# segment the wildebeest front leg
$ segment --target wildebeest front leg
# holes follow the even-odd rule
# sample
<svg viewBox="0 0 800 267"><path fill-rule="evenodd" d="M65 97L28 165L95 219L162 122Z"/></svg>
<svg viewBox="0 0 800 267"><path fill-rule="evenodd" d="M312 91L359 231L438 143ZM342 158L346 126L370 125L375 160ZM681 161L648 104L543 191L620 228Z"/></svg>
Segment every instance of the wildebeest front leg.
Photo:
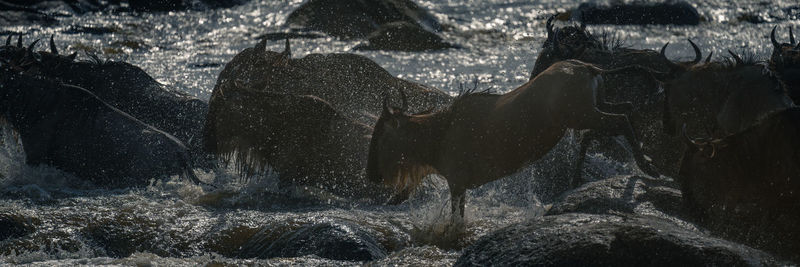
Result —
<svg viewBox="0 0 800 267"><path fill-rule="evenodd" d="M582 171L585 159L585 157L592 140L595 140L603 136L601 132L594 130L590 129L580 134L579 151L577 155L577 161L574 173L570 184L571 188L576 188L583 183L582 175Z"/></svg>
<svg viewBox="0 0 800 267"><path fill-rule="evenodd" d="M625 115L608 113L597 110L595 116L588 116L584 122L585 124L585 128L592 129L611 135L623 135L631 146L635 161L640 169L648 175L658 177L659 175L654 166L649 163L645 158L637 138L629 121Z"/></svg>
<svg viewBox="0 0 800 267"><path fill-rule="evenodd" d="M465 206L465 190L451 190L451 221L454 225L463 223Z"/></svg>

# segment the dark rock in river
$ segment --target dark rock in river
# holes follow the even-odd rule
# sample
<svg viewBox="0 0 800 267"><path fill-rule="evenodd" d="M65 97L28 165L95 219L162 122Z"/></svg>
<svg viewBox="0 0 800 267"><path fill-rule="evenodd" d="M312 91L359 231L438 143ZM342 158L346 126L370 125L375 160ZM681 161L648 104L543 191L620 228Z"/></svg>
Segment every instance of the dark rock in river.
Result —
<svg viewBox="0 0 800 267"><path fill-rule="evenodd" d="M16 214L4 212L0 214L0 242L1 242L7 239L20 237L25 236L34 232L35 230L34 224L39 222L31 218L27 218L23 216Z"/></svg>
<svg viewBox="0 0 800 267"><path fill-rule="evenodd" d="M190 10L200 10L216 8L226 8L242 4L249 0L160 0L156 1L150 0L113 0L107 1L85 0L0 0L0 8L3 12L0 16L0 25L37 24L48 24L57 23L55 16L65 16L63 10L70 11L75 14L82 14L90 12L160 12Z"/></svg>
<svg viewBox="0 0 800 267"><path fill-rule="evenodd" d="M564 194L557 200L553 204L547 215L555 215L573 212L597 214L617 214L621 213L632 214L647 214L651 215L661 212L671 215L681 214L681 193L676 187L675 182L639 176L627 175L629 176L618 176L585 184Z"/></svg>
<svg viewBox="0 0 800 267"><path fill-rule="evenodd" d="M587 24L612 24L616 25L635 24L643 25L650 24L698 25L700 21L700 17L696 9L689 3L682 1L651 4L647 3L613 4L609 6L601 6L594 3L583 3L576 9L571 14L573 20L581 21Z"/></svg>
<svg viewBox="0 0 800 267"><path fill-rule="evenodd" d="M370 261L385 258L388 254L373 235L354 223L341 222L326 222L303 225L297 229L291 230L283 228L265 228L254 235L242 246L241 257L248 258L254 257L261 258L288 257L299 257L309 255L315 255L320 257L334 260L357 261Z"/></svg>
<svg viewBox="0 0 800 267"><path fill-rule="evenodd" d="M684 229L666 221L652 217L640 216L623 217L610 215L595 215L572 213L563 215L547 216L506 227L481 238L465 250L455 266L619 266L748 266L771 265L777 264L770 255L746 246L707 236L699 232Z"/></svg>
<svg viewBox="0 0 800 267"><path fill-rule="evenodd" d="M405 21L399 21L383 25L377 30L368 36L368 44L363 44L355 47L354 50L386 50L409 51L421 51L445 49L456 47L444 41L441 37L436 34L426 30L416 24Z"/></svg>
<svg viewBox="0 0 800 267"><path fill-rule="evenodd" d="M291 13L287 19L287 23L293 26L316 31L321 31L333 36L346 39L353 38L363 38L385 24L397 21L403 21L418 25L426 30L436 32L441 31L441 24L429 13L410 0L310 0Z"/></svg>

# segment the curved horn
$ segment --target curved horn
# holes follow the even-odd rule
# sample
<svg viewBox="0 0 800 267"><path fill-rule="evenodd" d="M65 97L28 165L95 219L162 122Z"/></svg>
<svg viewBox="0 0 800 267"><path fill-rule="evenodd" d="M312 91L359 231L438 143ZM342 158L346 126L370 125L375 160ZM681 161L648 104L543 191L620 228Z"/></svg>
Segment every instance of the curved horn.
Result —
<svg viewBox="0 0 800 267"><path fill-rule="evenodd" d="M17 45L18 48L22 48L22 40L23 34L19 34L18 38Z"/></svg>
<svg viewBox="0 0 800 267"><path fill-rule="evenodd" d="M791 25L789 30L790 36L790 44L793 45L795 44L795 41L792 30L793 27Z"/></svg>
<svg viewBox="0 0 800 267"><path fill-rule="evenodd" d="M781 46L780 45L776 40L775 37L775 33L777 26L775 26L772 30L770 35L771 41L775 49L777 49Z"/></svg>
<svg viewBox="0 0 800 267"><path fill-rule="evenodd" d="M704 142L698 141L694 139L689 137L686 131L687 125L684 123L682 127L682 134L687 141L692 144L696 146L704 146L708 144L708 142Z"/></svg>
<svg viewBox="0 0 800 267"><path fill-rule="evenodd" d="M54 34L51 34L50 41L49 41L51 53L58 55L57 47L56 46L54 40Z"/></svg>
<svg viewBox="0 0 800 267"><path fill-rule="evenodd" d="M699 48L694 42L689 39L687 39L691 45L694 50L695 54L695 58L692 62L692 64L695 64L701 61L702 59L702 57L701 52Z"/></svg>
<svg viewBox="0 0 800 267"><path fill-rule="evenodd" d="M711 51L705 60L705 63L709 63L713 54L713 51Z"/></svg>
<svg viewBox="0 0 800 267"><path fill-rule="evenodd" d="M736 54L730 50L728 50L729 54L731 54L735 60L737 64L744 64L744 63L741 57L740 57Z"/></svg>
<svg viewBox="0 0 800 267"><path fill-rule="evenodd" d="M289 55L291 54L290 47L290 42L288 37L287 36L285 43L285 50L283 52L284 55Z"/></svg>
<svg viewBox="0 0 800 267"><path fill-rule="evenodd" d="M401 87L399 90L401 97L402 104L401 109L404 113L405 112L408 110L408 104L407 97L403 89Z"/></svg>
<svg viewBox="0 0 800 267"><path fill-rule="evenodd" d="M546 23L546 27L548 35L548 37L552 35L554 33L553 29L553 25L552 22L554 19L558 14L559 13L557 13L548 18L548 19Z"/></svg>
<svg viewBox="0 0 800 267"><path fill-rule="evenodd" d="M665 57L666 57L665 55L665 51L667 47L669 44L669 42L668 42L663 46L662 47L660 51L660 54Z"/></svg>
<svg viewBox="0 0 800 267"><path fill-rule="evenodd" d="M28 52L32 54L33 53L33 49L40 40L41 39L38 39L36 40L28 46Z"/></svg>

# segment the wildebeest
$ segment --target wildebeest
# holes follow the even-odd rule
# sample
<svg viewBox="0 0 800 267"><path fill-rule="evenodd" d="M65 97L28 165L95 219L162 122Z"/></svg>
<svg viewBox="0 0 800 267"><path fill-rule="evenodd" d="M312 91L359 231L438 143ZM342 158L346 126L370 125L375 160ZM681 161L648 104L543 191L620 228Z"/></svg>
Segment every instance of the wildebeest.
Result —
<svg viewBox="0 0 800 267"><path fill-rule="evenodd" d="M426 110L450 102L450 96L437 89L397 78L371 60L363 56L348 53L334 54L310 54L301 58L292 58L288 39L283 52L267 51L265 39L252 48L245 49L238 54L227 64L218 77L214 91L227 83L237 83L241 86L256 90L299 95L313 95L323 99L344 115L370 125L375 120L364 113L378 114L381 110L381 101L388 97L398 104L400 97L397 92L401 89L407 93L411 100L416 102L410 108L415 111Z"/></svg>
<svg viewBox="0 0 800 267"><path fill-rule="evenodd" d="M174 137L140 121L106 103L90 92L82 88L20 73L17 62L4 62L0 70L0 116L19 134L25 153L26 163L32 165L47 164L93 182L101 186L115 188L147 184L147 180L167 175L183 175L196 182L200 182L194 174L188 152L185 146Z"/></svg>
<svg viewBox="0 0 800 267"><path fill-rule="evenodd" d="M788 43L779 43L775 37L776 25L769 36L773 45L773 51L769 63L771 68L781 79L785 83L787 91L794 103L800 103L800 41L795 44L795 40L791 26L789 30L790 42Z"/></svg>
<svg viewBox="0 0 800 267"><path fill-rule="evenodd" d="M554 27L553 22L557 14L549 18L546 24L547 37L537 58L531 74L531 79L558 61L574 59L593 64L601 68L610 69L636 65L643 66L659 72L669 73L674 65L665 55L666 45L660 51L631 49L623 46L620 40L607 32L597 37L589 32L584 25L571 25L558 28ZM601 86L604 94L601 98L611 102L628 102L633 105L626 111L621 110L617 111L626 113L638 137L644 144L643 149L647 155L653 157L653 162L664 174L671 175L677 173L679 160L682 153L673 148L682 145L679 139L669 137L663 133L661 121L663 108L659 108L665 99L659 85L652 83L647 73L626 72L608 75ZM606 145L617 144L605 139L597 139L595 134L588 132L581 136L579 157L583 157L593 141L597 140ZM580 180L580 166L584 160L578 159L579 168L576 181Z"/></svg>
<svg viewBox="0 0 800 267"><path fill-rule="evenodd" d="M277 171L283 184L309 185L323 188L330 192L347 197L380 197L381 189L364 179L363 170L366 165L367 148L370 138L371 127L343 116L328 103L318 97L259 91L236 85L236 83L226 83L217 87L211 101L213 107L209 113L207 123L212 126L206 131L215 131L211 135L218 136L211 152L227 161L234 160L238 170L245 176L269 170Z"/></svg>
<svg viewBox="0 0 800 267"><path fill-rule="evenodd" d="M567 129L591 129L612 135L623 135L632 146L637 165L649 174L656 174L639 150L639 144L625 115L604 112L603 108L613 104L603 103L596 98L598 88L602 82L601 75L604 71L592 65L573 60L556 63L529 82L503 95L483 93L473 93L460 96L447 109L436 112L411 115L406 113L406 103L401 109L391 108L385 102L382 114L374 128L369 149L367 175L371 181L392 185L399 194L404 194L419 185L423 177L430 174L441 174L448 181L453 221L464 217L465 191L511 174L530 161L539 159L551 149L562 137Z"/></svg>
<svg viewBox="0 0 800 267"><path fill-rule="evenodd" d="M21 45L23 36L19 35L17 46L10 45L10 37L0 53L0 57L8 61L19 60L27 63L25 70L26 74L59 81L63 83L78 86L91 92L105 102L145 123L170 134L182 141L190 150L195 167L210 167L206 154L202 149L202 127L208 108L207 103L177 90L166 88L140 68L125 62L105 61L95 57L88 61L75 61L76 54L60 55L51 35L49 51L34 51L36 41L26 48Z"/></svg>
<svg viewBox="0 0 800 267"><path fill-rule="evenodd" d="M725 62L713 62L682 67L676 67L675 77L665 83L666 100L664 104L664 130L673 135L677 135L678 131L677 125L687 124L691 135L696 136L724 136L738 132L753 125L762 118L774 112L791 107L793 103L786 93L783 83L765 66L754 62L746 62L737 55L731 52L732 58Z"/></svg>
<svg viewBox="0 0 800 267"><path fill-rule="evenodd" d="M687 139L689 145L676 180L680 183L685 204L693 218L716 234L795 259L800 259L800 230L796 224L800 217L800 147L800 108L790 108L768 116L757 124L738 133L719 139L712 140L709 138Z"/></svg>
<svg viewBox="0 0 800 267"><path fill-rule="evenodd" d="M236 55L220 74L210 100L210 106L204 129L205 148L209 152L230 160L230 155L235 155L238 166L243 174L269 167L278 172L282 181L325 186L347 195L355 194L366 185L361 172L365 165L371 127L365 126L374 123L375 115L381 111L381 99L400 99L399 90L407 91L413 100L419 102L411 109L420 110L431 108L450 101L450 96L440 91L396 78L366 57L350 54L312 54L299 59L292 58L288 39L283 52L266 51L266 41L262 41L253 48L248 48ZM230 92L253 95L253 99L229 96ZM251 157L247 152L265 150Z"/></svg>

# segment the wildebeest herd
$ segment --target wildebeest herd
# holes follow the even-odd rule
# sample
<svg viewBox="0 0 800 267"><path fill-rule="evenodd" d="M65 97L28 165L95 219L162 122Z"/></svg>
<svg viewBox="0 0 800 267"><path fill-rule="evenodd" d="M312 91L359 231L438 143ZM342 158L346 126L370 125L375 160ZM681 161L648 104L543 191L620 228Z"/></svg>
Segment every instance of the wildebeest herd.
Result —
<svg viewBox="0 0 800 267"><path fill-rule="evenodd" d="M277 172L283 185L315 186L345 197L366 198L379 203L398 203L407 199L429 174L443 175L449 185L453 224L463 220L466 191L509 175L549 152L569 129L582 130L577 168L570 184L580 186L582 161L590 140L605 140L614 136L624 136L636 165L648 176L673 176L683 192L684 206L693 220L722 236L796 259L800 246L800 231L793 226L800 220L800 144L796 140L800 131L800 114L794 103L800 99L800 47L790 30L789 43L778 42L773 28L770 37L774 52L766 63L731 52L729 57L717 62L689 40L697 56L691 61L674 62L665 57L666 45L659 51L631 49L600 40L580 24L556 28L552 16L546 25L547 36L527 83L500 96L474 88L454 98L434 88L396 78L366 57L353 54L315 54L293 59L288 38L283 51L267 51L265 39L235 56L220 74L208 103L162 86L141 69L125 62L105 61L95 57L78 61L75 54L61 55L51 35L48 50L36 51L38 39L24 46L22 36L10 36L0 50L0 118L20 135L28 165L48 164L105 187L141 186L153 177L180 175L205 185L194 173L195 168L210 169L219 164L233 164L242 176L252 176L269 170ZM772 234L753 234L753 228L770 229Z"/></svg>

